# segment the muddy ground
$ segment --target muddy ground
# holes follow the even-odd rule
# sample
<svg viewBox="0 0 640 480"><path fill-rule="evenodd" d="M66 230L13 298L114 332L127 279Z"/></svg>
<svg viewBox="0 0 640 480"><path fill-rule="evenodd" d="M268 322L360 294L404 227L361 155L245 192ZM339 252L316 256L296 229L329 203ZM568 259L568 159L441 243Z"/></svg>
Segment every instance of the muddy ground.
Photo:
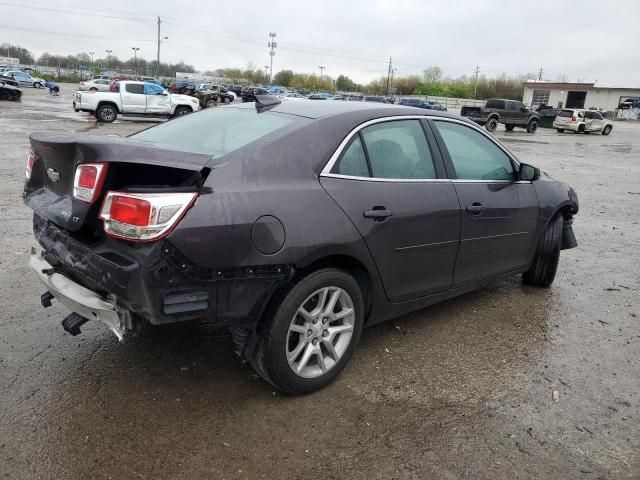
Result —
<svg viewBox="0 0 640 480"><path fill-rule="evenodd" d="M640 478L640 224L640 124L617 122L611 136L562 134L542 129L535 134L496 132L519 157L570 183L577 189L582 207L574 226L580 248L563 252L557 280L549 290L521 286L519 277L365 331L359 350L336 383L318 393L297 399L277 393L234 356L226 332L213 325L180 325L157 330L149 336L121 344L105 326L88 323L77 338L66 334L59 323L69 313L60 305L44 310L38 302L42 290L26 264L31 236L30 213L20 199L30 132L40 128L103 134L126 134L148 126L148 122L124 121L95 128L85 115L73 113L69 88L59 98L50 98L45 90L25 89L22 103L0 103L0 478L21 479L286 479L324 478L329 479L525 479L607 479Z"/></svg>

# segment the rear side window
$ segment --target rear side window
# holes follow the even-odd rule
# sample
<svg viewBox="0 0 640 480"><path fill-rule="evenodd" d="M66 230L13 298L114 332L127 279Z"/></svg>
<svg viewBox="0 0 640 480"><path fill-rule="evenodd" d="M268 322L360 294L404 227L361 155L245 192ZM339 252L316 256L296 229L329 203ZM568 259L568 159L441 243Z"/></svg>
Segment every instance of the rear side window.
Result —
<svg viewBox="0 0 640 480"><path fill-rule="evenodd" d="M574 112L571 110L562 110L556 115L559 117L570 118L573 116Z"/></svg>
<svg viewBox="0 0 640 480"><path fill-rule="evenodd" d="M125 83L125 88L126 92L136 94L143 94L144 87L143 84L137 84L127 83L126 85Z"/></svg>
<svg viewBox="0 0 640 480"><path fill-rule="evenodd" d="M436 178L434 164L425 135L419 120L401 120L378 123L365 128L361 132L365 144L374 178L395 179L431 179Z"/></svg>
<svg viewBox="0 0 640 480"><path fill-rule="evenodd" d="M210 108L194 114L181 117L132 135L133 139L192 152L208 154L215 157L219 157L238 149L265 136L284 128L293 122L298 121L296 117L269 112L258 113L252 109Z"/></svg>
<svg viewBox="0 0 640 480"><path fill-rule="evenodd" d="M434 123L443 139L452 162L458 179L475 180L514 180L514 170L510 159L504 151L481 133L470 127L457 123L441 121L435 121Z"/></svg>
<svg viewBox="0 0 640 480"><path fill-rule="evenodd" d="M503 109L505 109L505 102L502 100L488 100L486 104L486 108Z"/></svg>
<svg viewBox="0 0 640 480"><path fill-rule="evenodd" d="M359 133L354 138L342 154L339 160L334 166L331 173L351 176L366 177L370 177L366 158Z"/></svg>

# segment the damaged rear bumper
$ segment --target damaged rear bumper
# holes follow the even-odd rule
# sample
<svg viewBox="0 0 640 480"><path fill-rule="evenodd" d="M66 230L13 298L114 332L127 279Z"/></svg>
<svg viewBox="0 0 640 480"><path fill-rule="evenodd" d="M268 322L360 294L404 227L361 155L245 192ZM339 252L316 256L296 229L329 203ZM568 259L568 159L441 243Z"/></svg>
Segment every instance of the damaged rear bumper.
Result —
<svg viewBox="0 0 640 480"><path fill-rule="evenodd" d="M50 294L73 312L88 320L97 320L108 326L121 341L127 330L131 328L131 316L128 311L118 307L114 299L104 299L96 293L78 284L59 272L41 256L40 252L33 248L30 260L31 267Z"/></svg>

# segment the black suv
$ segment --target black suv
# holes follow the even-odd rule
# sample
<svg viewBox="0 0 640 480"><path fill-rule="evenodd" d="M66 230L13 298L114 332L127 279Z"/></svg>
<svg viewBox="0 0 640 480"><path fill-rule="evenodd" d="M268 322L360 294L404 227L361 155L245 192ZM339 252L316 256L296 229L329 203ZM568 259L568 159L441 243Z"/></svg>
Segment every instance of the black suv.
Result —
<svg viewBox="0 0 640 480"><path fill-rule="evenodd" d="M241 94L242 102L255 102L255 95L270 95L264 88L258 87L253 87L249 86L251 87L246 87L242 88Z"/></svg>
<svg viewBox="0 0 640 480"><path fill-rule="evenodd" d="M504 124L507 131L512 131L516 126L526 129L528 133L534 133L537 129L540 117L538 113L528 109L522 102L513 100L503 99L491 99L486 102L485 107L475 107L463 106L461 110L461 116L466 117L479 124L484 125L487 131L493 132L496 130L498 123Z"/></svg>

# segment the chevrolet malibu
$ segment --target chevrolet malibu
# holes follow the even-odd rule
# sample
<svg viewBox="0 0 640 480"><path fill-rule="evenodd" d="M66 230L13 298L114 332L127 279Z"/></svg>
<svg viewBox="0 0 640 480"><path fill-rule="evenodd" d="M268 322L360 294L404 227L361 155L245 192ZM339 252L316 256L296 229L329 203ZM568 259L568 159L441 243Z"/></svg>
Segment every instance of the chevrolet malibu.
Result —
<svg viewBox="0 0 640 480"><path fill-rule="evenodd" d="M499 141L468 120L444 112L366 102L281 102L273 97L257 95L257 102L207 110L167 122L125 138L39 132L32 134L24 191L25 203L34 210L33 225L37 245L29 261L45 288L40 301L46 308L54 298L72 311L61 324L73 336L87 320L98 320L109 326L119 338L144 324L158 325L191 320L225 320L237 351L263 378L290 395L312 392L330 383L350 360L364 327L464 294L509 275L522 274L523 283L544 287L553 283L561 250L577 246L571 224L579 206L574 189L519 161Z"/></svg>

